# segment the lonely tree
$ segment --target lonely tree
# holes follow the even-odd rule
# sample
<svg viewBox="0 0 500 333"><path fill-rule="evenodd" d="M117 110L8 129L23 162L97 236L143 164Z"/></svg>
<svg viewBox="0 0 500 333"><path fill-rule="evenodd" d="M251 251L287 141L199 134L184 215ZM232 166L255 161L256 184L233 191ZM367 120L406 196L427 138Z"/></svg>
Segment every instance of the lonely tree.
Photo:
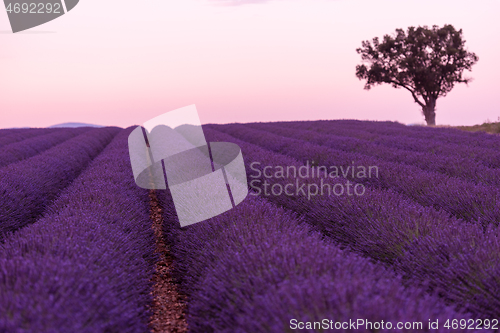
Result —
<svg viewBox="0 0 500 333"><path fill-rule="evenodd" d="M368 41L362 42L362 47L356 50L362 57L364 64L356 66L356 77L366 80L365 89L369 89L376 84L388 83L397 88L404 88L410 92L415 102L421 106L427 125L435 125L435 114L436 100L441 96L445 96L454 87L455 83L468 83L472 79L462 77L464 70L469 70L478 61L478 57L465 49L465 41L462 37L462 30L457 30L451 25L446 25L441 28L435 25L430 30L427 26L419 27L409 27L406 33L403 29L396 29L395 36L385 35L381 43L376 36L372 42Z"/></svg>

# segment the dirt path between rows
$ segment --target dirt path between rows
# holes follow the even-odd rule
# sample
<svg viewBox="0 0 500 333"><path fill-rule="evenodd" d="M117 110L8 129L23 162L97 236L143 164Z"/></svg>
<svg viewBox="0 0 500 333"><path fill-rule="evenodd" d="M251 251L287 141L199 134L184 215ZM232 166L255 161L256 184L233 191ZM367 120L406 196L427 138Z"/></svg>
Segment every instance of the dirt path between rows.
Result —
<svg viewBox="0 0 500 333"><path fill-rule="evenodd" d="M151 190L149 195L150 199L150 215L153 222L153 228L156 238L156 250L159 254L160 258L156 264L156 270L153 279L154 284L153 291L154 301L153 299L152 310L153 314L150 320L150 325L152 333L164 333L168 332L177 333L183 333L188 331L188 328L185 313L186 307L182 296L177 292L177 288L173 281L170 273L173 261L168 251L168 247L163 238L162 220L162 210L154 190Z"/></svg>

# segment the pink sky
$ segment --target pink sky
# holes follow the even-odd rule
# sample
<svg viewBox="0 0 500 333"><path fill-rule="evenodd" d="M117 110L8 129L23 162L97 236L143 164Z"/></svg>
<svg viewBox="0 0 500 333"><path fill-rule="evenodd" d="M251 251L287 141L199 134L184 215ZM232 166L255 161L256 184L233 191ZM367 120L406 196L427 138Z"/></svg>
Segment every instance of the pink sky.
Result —
<svg viewBox="0 0 500 333"><path fill-rule="evenodd" d="M180 0L133 1L129 0L80 0L79 4L69 13L53 21L23 33L11 34L6 11L0 9L0 90L0 127L45 126L66 122L79 122L124 126L143 123L153 117L180 107L196 104L202 123L216 123L288 120L347 119L390 120L406 123L423 123L420 109L407 91L386 86L378 86L369 91L363 90L364 83L355 77L355 67L361 60L355 49L361 45L361 41L393 32L397 28L448 23L463 29L468 48L479 56L479 61L467 75L475 79L469 86L459 85L446 97L437 101L437 124L475 124L500 117L499 81L500 27L500 0L486 0L474 3L469 1L394 0L390 1L306 0L272 0L235 6L220 6L232 1Z"/></svg>

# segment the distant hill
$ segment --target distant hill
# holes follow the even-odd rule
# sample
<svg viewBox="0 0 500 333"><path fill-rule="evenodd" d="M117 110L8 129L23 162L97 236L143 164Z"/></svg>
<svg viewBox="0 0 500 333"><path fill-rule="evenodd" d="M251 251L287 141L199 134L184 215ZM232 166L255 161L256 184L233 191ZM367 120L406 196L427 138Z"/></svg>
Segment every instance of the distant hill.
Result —
<svg viewBox="0 0 500 333"><path fill-rule="evenodd" d="M68 128L85 127L104 127L104 126L92 124L82 123L70 122L68 123L57 124L55 125L49 126L49 128Z"/></svg>

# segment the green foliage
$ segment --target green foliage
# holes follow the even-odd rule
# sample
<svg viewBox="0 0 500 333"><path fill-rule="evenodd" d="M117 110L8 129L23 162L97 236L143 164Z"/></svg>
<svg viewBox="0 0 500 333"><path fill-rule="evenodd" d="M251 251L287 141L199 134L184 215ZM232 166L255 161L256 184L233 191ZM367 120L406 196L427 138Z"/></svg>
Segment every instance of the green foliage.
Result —
<svg viewBox="0 0 500 333"><path fill-rule="evenodd" d="M362 59L368 66L364 64L356 66L356 76L361 80L366 80L365 89L369 89L376 84L388 83L397 88L402 87L410 91L416 103L423 107L431 105L435 106L435 102L438 97L444 96L451 91L455 83L468 83L472 79L463 77L464 70L469 70L478 60L476 54L467 51L465 47L465 41L462 36L462 30L457 30L451 25L445 25L441 28L435 25L431 29L426 26L420 27L409 27L406 33L403 29L396 29L395 36L385 35L381 42L378 37L373 38L372 42L366 41L362 42L362 47L355 50L361 55Z"/></svg>

